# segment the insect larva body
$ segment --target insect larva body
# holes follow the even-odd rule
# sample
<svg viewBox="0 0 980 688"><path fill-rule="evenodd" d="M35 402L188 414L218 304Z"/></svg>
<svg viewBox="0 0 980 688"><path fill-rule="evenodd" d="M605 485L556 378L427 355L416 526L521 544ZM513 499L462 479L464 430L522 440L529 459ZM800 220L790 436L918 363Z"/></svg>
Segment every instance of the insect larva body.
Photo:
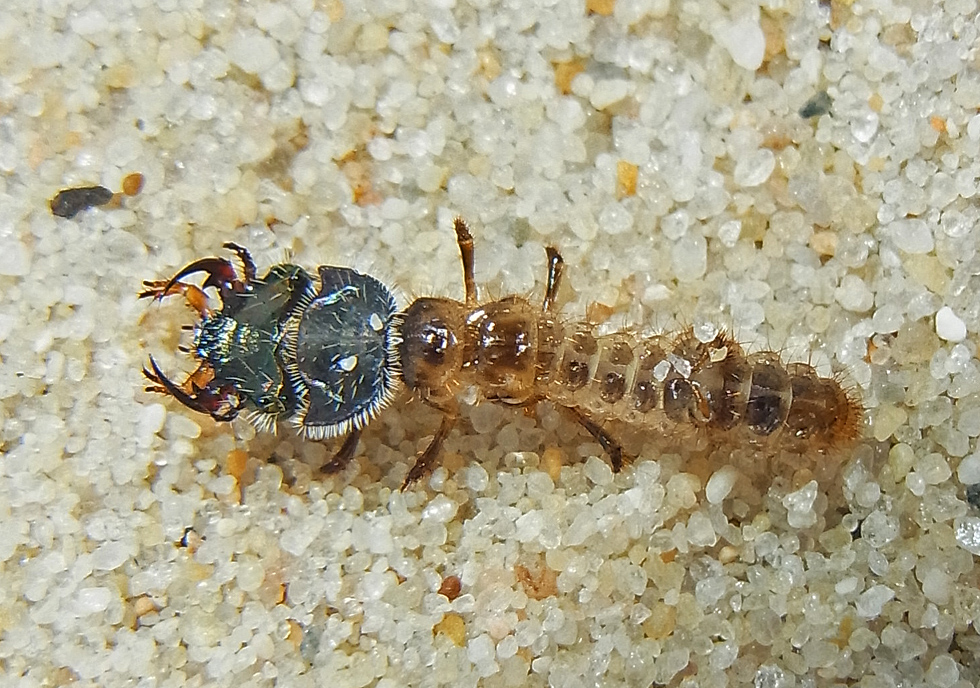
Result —
<svg viewBox="0 0 980 688"><path fill-rule="evenodd" d="M618 472L627 458L606 422L624 423L655 438L697 435L706 439L784 448L798 453L844 446L858 437L863 411L859 402L834 378L821 377L806 363L784 364L774 352L747 353L724 331L704 342L690 328L675 336L642 337L629 331L598 336L588 324L563 322L552 312L564 265L558 251L548 248L549 272L542 307L516 295L479 304L473 276L473 240L465 223L457 218L455 228L463 262L466 299L419 298L399 313L388 289L376 279L344 267L320 266L317 279L296 266L276 266L260 281L246 250L233 246L246 268L242 279L227 260L216 258L197 260L167 282L146 282L145 297L182 293L201 315L193 350L200 367L179 386L165 377L153 361L146 374L155 384L150 389L172 395L188 407L228 421L244 409L261 428L288 417L310 439L347 436L325 471L341 470L354 455L361 429L404 388L443 414L441 425L406 477L406 486L428 474L458 416L457 392L474 386L485 400L526 407L546 399L565 411L600 442ZM203 285L218 287L223 302L220 310L208 309L202 290L179 279L198 270L210 275ZM258 332L259 341L240 341L226 332ZM253 367L262 379L247 379ZM205 336L221 324L219 336Z"/></svg>

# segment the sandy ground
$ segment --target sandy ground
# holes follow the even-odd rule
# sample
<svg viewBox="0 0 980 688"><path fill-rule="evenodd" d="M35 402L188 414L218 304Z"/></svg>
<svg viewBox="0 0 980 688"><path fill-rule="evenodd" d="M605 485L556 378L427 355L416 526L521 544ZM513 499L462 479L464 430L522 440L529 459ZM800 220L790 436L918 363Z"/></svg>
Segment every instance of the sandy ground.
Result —
<svg viewBox="0 0 980 688"><path fill-rule="evenodd" d="M863 1L681 2L677 0L317 2L16 2L0 16L0 674L9 686L739 686L971 686L980 682L980 585L973 557L980 552L978 330L977 186L980 131L976 3ZM353 465L335 477L318 473L334 446L210 419L144 388L141 370L151 352L178 381L196 364L178 349L195 314L178 302L137 300L142 279L161 279L232 240L250 248L262 270L281 261L354 266L396 288L403 304L424 293L461 298L462 283L451 221L467 217L476 238L476 279L488 296L543 293L546 245L559 246L568 263L562 317L648 334L686 326L730 328L748 350L772 349L842 379L867 408L862 440L840 452L766 457L738 440L690 453L670 430L640 432L641 457L623 473L613 475L598 445L546 403L529 415L485 403L465 407L434 476L407 492L398 489L416 454L436 431L438 415L403 396L369 426ZM57 218L48 204L60 190L92 184L117 192L111 203Z"/></svg>

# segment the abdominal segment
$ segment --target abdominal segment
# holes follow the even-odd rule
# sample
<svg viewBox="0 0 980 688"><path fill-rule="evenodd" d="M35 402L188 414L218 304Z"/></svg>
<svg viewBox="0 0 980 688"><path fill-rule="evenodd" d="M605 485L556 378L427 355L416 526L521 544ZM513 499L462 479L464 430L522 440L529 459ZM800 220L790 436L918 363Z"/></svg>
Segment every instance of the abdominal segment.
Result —
<svg viewBox="0 0 980 688"><path fill-rule="evenodd" d="M578 408L598 420L615 420L669 434L673 430L693 429L710 439L735 439L777 445L790 451L838 448L858 439L863 411L861 405L835 378L820 377L812 366L804 363L784 363L774 351L746 354L727 333L721 332L708 342L701 342L690 328L674 336L640 337L627 332L596 336L587 324L567 325L556 351L545 353L551 364L545 384L547 398L566 406Z"/></svg>

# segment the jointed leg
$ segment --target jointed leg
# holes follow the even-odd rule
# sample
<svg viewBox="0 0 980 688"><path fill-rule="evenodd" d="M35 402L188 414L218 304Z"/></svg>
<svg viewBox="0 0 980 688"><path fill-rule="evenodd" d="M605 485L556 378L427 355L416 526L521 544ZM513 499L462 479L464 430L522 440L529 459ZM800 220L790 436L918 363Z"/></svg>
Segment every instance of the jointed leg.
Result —
<svg viewBox="0 0 980 688"><path fill-rule="evenodd" d="M356 451L361 433L360 429L353 429L346 437L343 443L331 459L323 465L320 469L322 473L330 474L340 472L347 466L353 457Z"/></svg>
<svg viewBox="0 0 980 688"><path fill-rule="evenodd" d="M576 408L572 407L558 406L580 424L597 440L609 457L614 472L619 472L624 464L624 453L621 445L607 431Z"/></svg>
<svg viewBox="0 0 980 688"><path fill-rule="evenodd" d="M477 291L474 276L474 243L473 238L464 220L457 216L454 220L454 226L463 266L463 273L465 289L465 302L467 306L474 306L477 301Z"/></svg>
<svg viewBox="0 0 980 688"><path fill-rule="evenodd" d="M548 246L546 249L548 260L548 273L543 308L546 313L551 311L554 304L561 281L564 265L564 260L556 248Z"/></svg>
<svg viewBox="0 0 980 688"><path fill-rule="evenodd" d="M406 489L419 480L431 473L436 459L441 450L443 444L459 417L458 406L454 398L450 397L446 402L438 404L426 402L438 409L444 414L441 421L440 426L432 440L426 448L419 456L406 477L401 489Z"/></svg>

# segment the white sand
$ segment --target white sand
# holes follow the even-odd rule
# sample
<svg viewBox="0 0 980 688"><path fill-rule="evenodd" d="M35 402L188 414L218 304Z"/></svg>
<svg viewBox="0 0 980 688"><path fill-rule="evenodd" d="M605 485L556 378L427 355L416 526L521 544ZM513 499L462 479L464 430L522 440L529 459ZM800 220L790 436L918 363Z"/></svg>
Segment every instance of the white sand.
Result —
<svg viewBox="0 0 980 688"><path fill-rule="evenodd" d="M980 370L976 356L980 320L977 187L980 140L977 2L772 0L768 3L595 0L596 14L569 0L293 2L13 0L0 14L0 671L5 686L614 686L970 686L979 684L980 509L967 502L968 486L980 482ZM417 490L396 489L439 421L418 403L399 403L371 425L351 469L329 480L315 473L333 448L291 436L258 435L244 422L220 425L144 388L140 369L151 351L178 379L195 364L176 350L188 308L137 301L141 279L161 279L232 240L251 248L263 268L289 255L302 265L354 265L411 294L463 294L450 219L468 218L477 239L477 279L493 295L541 291L547 243L561 247L569 266L563 313L651 331L687 323L731 326L742 342L846 373L869 409L868 440L845 455L835 479L775 478L753 495L718 455L747 460L743 447L721 448L709 462L657 451L657 436L634 467L614 477L594 443L543 404L537 419L484 403L468 411L446 445L446 464ZM100 183L117 191L132 171L146 176L140 195L66 219L52 217L47 202L62 188ZM832 111L805 120L798 111L825 91ZM455 601L437 592L451 575L462 583ZM616 179L636 166L635 192Z"/></svg>

